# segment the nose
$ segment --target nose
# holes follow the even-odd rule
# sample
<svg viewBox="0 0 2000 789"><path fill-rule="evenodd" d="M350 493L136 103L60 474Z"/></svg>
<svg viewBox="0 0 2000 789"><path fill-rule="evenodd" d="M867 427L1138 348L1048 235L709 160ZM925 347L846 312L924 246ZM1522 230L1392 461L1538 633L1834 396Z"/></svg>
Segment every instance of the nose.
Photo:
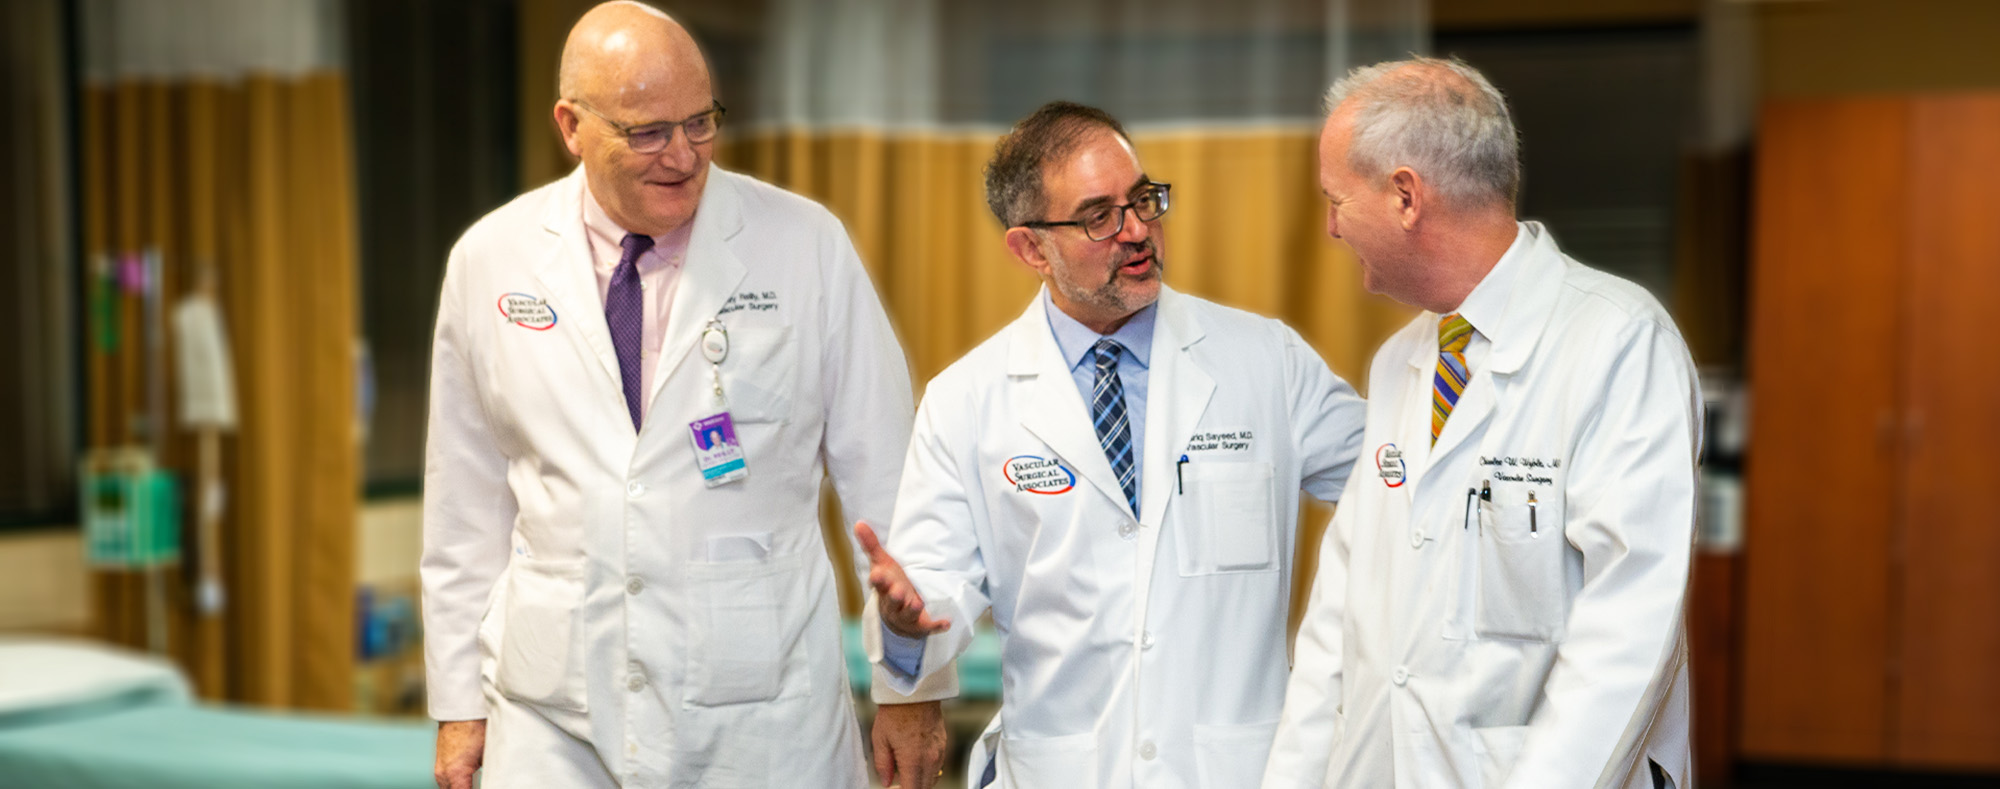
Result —
<svg viewBox="0 0 2000 789"><path fill-rule="evenodd" d="M1114 239L1126 243L1140 243L1149 238L1151 231L1148 223L1139 219L1135 207L1128 207L1121 209L1124 213L1122 227Z"/></svg>
<svg viewBox="0 0 2000 789"><path fill-rule="evenodd" d="M676 129L666 147L656 154L662 162L678 172L689 172L694 168L698 160L697 154L684 129Z"/></svg>
<svg viewBox="0 0 2000 789"><path fill-rule="evenodd" d="M1340 238L1337 215L1337 207L1333 205L1329 204L1327 208L1326 223L1326 231L1330 238Z"/></svg>

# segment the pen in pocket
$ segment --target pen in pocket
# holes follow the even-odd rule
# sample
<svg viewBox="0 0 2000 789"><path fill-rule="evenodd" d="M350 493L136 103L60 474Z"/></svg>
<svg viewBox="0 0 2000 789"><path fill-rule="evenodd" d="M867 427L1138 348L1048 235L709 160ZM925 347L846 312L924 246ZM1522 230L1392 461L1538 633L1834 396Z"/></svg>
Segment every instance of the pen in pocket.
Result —
<svg viewBox="0 0 2000 789"><path fill-rule="evenodd" d="M1537 502L1534 492L1530 491L1527 499L1530 517L1531 534L1538 534L1537 515Z"/></svg>

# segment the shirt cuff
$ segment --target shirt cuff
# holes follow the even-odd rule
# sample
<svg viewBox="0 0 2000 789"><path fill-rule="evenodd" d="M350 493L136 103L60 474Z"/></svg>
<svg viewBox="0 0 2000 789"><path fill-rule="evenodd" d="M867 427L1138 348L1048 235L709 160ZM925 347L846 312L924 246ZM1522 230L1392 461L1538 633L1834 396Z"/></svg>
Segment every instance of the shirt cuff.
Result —
<svg viewBox="0 0 2000 789"><path fill-rule="evenodd" d="M881 627L883 655L883 665L907 678L916 678L921 669L927 639L905 637L892 631L884 623Z"/></svg>

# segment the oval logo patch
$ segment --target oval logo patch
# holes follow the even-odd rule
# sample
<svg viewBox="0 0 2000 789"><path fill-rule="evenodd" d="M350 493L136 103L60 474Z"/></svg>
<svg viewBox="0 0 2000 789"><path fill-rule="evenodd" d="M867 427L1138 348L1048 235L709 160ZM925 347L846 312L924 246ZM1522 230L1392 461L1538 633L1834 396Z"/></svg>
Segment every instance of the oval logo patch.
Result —
<svg viewBox="0 0 2000 789"><path fill-rule="evenodd" d="M1400 449L1393 443L1386 443L1375 451L1375 461L1378 468L1378 473L1386 486L1392 488L1399 487L1406 482L1406 469Z"/></svg>
<svg viewBox="0 0 2000 789"><path fill-rule="evenodd" d="M498 308L507 321L521 327L539 331L545 331L553 327L557 321L556 313L544 300L529 294L519 293L508 293L501 296L498 302Z"/></svg>
<svg viewBox="0 0 2000 789"><path fill-rule="evenodd" d="M1003 477L1018 490L1037 494L1050 495L1064 493L1074 488L1075 474L1060 464L1058 460L1029 455L1021 455L1008 459L1003 465Z"/></svg>

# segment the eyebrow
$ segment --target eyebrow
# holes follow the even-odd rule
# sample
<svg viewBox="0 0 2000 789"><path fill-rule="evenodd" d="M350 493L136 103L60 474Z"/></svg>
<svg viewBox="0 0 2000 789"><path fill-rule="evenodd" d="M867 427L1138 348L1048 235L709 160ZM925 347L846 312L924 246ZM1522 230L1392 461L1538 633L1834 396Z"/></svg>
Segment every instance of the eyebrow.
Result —
<svg viewBox="0 0 2000 789"><path fill-rule="evenodd" d="M1083 200L1076 205L1071 213L1075 215L1097 206L1110 203L1114 197L1101 195ZM1131 186L1123 193L1128 196L1138 191L1152 182L1149 175L1142 172Z"/></svg>

